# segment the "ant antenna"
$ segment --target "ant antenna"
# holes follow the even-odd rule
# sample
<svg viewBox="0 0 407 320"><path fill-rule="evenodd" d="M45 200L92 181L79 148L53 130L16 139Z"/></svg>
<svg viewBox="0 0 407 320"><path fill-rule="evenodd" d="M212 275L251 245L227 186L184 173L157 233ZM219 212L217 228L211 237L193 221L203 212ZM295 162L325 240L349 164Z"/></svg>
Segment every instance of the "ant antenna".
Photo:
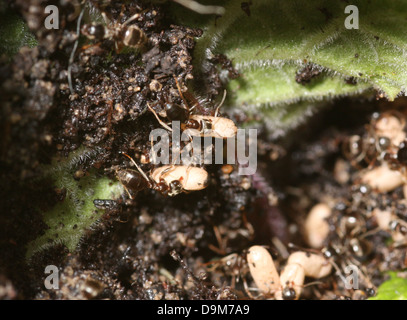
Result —
<svg viewBox="0 0 407 320"><path fill-rule="evenodd" d="M224 92L223 97L220 103L216 109L215 114L214 116L217 117L218 112L220 108L223 104L226 98L226 97L227 92L225 88Z"/></svg>
<svg viewBox="0 0 407 320"><path fill-rule="evenodd" d="M77 38L74 44L74 46L69 59L68 70L68 76L67 74L69 88L72 95L74 92L74 90L72 84L72 65L74 60L75 52L76 52L79 41L80 33L80 27L81 21L87 5L87 3L85 3L85 4L79 15L77 23L77 28L76 32L77 34Z"/></svg>
<svg viewBox="0 0 407 320"><path fill-rule="evenodd" d="M135 165L138 170L147 181L148 182L150 183L150 181L146 174L144 172L137 164L134 160L133 158L132 158L127 154L123 152L122 154L128 158L129 158L131 162Z"/></svg>
<svg viewBox="0 0 407 320"><path fill-rule="evenodd" d="M108 18L106 13L105 12L101 12L102 17L106 25L109 25L111 23L109 18Z"/></svg>
<svg viewBox="0 0 407 320"><path fill-rule="evenodd" d="M190 112L190 110L188 106L188 104L182 93L181 88L177 79L175 75L173 75L177 88L179 92L179 94L185 105L188 112Z"/></svg>
<svg viewBox="0 0 407 320"><path fill-rule="evenodd" d="M148 102L147 105L147 106L149 109L154 115L161 125L169 131L173 132L172 128L171 128L160 119L156 113L149 104Z"/></svg>
<svg viewBox="0 0 407 320"><path fill-rule="evenodd" d="M346 279L338 265L332 260L329 261L329 262L334 268L338 277L345 283L346 283Z"/></svg>

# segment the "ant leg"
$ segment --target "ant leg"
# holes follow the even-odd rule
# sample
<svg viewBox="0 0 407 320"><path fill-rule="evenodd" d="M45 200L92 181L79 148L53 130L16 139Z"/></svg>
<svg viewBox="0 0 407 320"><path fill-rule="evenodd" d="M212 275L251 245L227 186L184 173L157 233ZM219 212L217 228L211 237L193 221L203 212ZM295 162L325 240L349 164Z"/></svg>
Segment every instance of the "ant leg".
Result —
<svg viewBox="0 0 407 320"><path fill-rule="evenodd" d="M156 113L149 104L148 102L147 105L149 109L154 115L161 125L169 131L173 132L172 128L171 128L160 119Z"/></svg>
<svg viewBox="0 0 407 320"><path fill-rule="evenodd" d="M136 13L123 23L122 26L124 26L136 19L140 17L141 15L140 13Z"/></svg>
<svg viewBox="0 0 407 320"><path fill-rule="evenodd" d="M101 12L102 17L106 25L110 25L111 23L110 19L108 18L105 12Z"/></svg>
<svg viewBox="0 0 407 320"><path fill-rule="evenodd" d="M127 187L122 184L122 185L127 193L130 199L133 200L134 199L132 195L130 193Z"/></svg>
<svg viewBox="0 0 407 320"><path fill-rule="evenodd" d="M222 15L225 13L225 9L223 7L219 6L203 5L193 0L172 0L177 3L178 3L187 8L200 14L211 14Z"/></svg>
<svg viewBox="0 0 407 320"><path fill-rule="evenodd" d="M101 43L102 42L100 42L93 44L89 44L85 45L80 48L81 51L85 51L91 48L98 47L100 47Z"/></svg>
<svg viewBox="0 0 407 320"><path fill-rule="evenodd" d="M223 104L226 98L226 94L227 92L225 89L224 92L223 97L219 105L217 106L214 116L217 117L218 112L220 108Z"/></svg>
<svg viewBox="0 0 407 320"><path fill-rule="evenodd" d="M68 83L71 94L73 94L74 90L72 84L72 65L74 60L75 52L76 52L79 41L80 33L80 26L83 15L85 11L86 6L86 2L85 4L79 15L77 23L77 30L76 35L77 33L77 38L74 44L69 60L67 72Z"/></svg>

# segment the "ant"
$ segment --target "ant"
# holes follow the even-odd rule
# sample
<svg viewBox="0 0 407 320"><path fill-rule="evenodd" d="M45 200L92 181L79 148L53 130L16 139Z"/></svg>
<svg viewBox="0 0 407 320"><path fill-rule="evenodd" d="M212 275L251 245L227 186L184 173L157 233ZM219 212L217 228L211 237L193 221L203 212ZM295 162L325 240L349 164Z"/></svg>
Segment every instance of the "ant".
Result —
<svg viewBox="0 0 407 320"><path fill-rule="evenodd" d="M148 43L148 39L143 30L135 25L129 25L129 23L139 18L142 14L137 13L132 16L122 24L116 21L112 22L107 16L105 12L102 12L101 14L106 25L93 23L84 25L81 30L86 37L92 40L101 41L104 39L114 40L116 53L120 53L125 46L128 47L142 49Z"/></svg>
<svg viewBox="0 0 407 320"><path fill-rule="evenodd" d="M393 170L401 169L402 165L407 164L407 150L405 141L407 137L405 132L406 120L404 115L399 112L393 110L381 113L374 113L371 121L367 128L367 134L363 136L354 135L348 138L343 145L343 151L345 155L351 162L354 166L358 167L363 161L370 167L374 165L376 161L383 162L387 162Z"/></svg>
<svg viewBox="0 0 407 320"><path fill-rule="evenodd" d="M129 23L137 19L141 16L141 12L135 14L122 24L116 21L112 22L107 16L105 12L100 12L106 25L94 23L84 25L82 28L80 27L83 16L87 6L86 2L80 13L78 18L76 32L77 38L69 58L68 69L68 84L71 93L75 93L72 84L72 65L74 61L75 53L78 46L80 33L84 34L88 39L100 41L104 39L114 40L116 53L120 53L124 46L141 49L143 49L147 43L148 39L143 30L135 25L129 25ZM122 17L123 11L120 14Z"/></svg>
<svg viewBox="0 0 407 320"><path fill-rule="evenodd" d="M129 190L136 192L140 191L146 188L150 188L158 191L164 195L173 196L177 195L183 192L197 191L206 188L209 181L209 177L207 171L203 168L178 165L166 165L153 170L149 178L130 156L124 153L121 153L125 156L135 165L138 171L127 169L121 169L116 171L116 176L122 184L131 199L133 198Z"/></svg>
<svg viewBox="0 0 407 320"><path fill-rule="evenodd" d="M226 98L226 90L224 93L222 100L216 109L214 116L202 115L193 115L192 111L199 102L190 108L182 93L180 86L175 76L174 79L178 89L181 98L185 106L185 108L177 104L169 102L166 102L164 107L166 116L170 121L181 121L181 129L185 131L189 136L208 137L220 138L222 139L234 137L237 132L237 128L235 124L232 120L223 117L219 117L218 114L220 108L223 104ZM148 107L162 126L169 131L173 129L167 124L162 121L152 107L148 103Z"/></svg>

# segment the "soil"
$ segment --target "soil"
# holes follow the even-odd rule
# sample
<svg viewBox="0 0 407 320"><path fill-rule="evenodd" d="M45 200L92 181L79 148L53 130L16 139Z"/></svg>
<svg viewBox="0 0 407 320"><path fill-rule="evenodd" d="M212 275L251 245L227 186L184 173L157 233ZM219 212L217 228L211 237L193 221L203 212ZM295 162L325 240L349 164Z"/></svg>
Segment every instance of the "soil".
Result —
<svg viewBox="0 0 407 320"><path fill-rule="evenodd" d="M26 245L47 230L40 213L65 198L52 186L52 182L42 179L42 167L58 155L63 157L82 146L94 151L79 164L77 170L83 174L95 169L114 180L116 170L129 168L132 164L122 153L133 155L137 163L150 150L149 133L160 125L148 108L149 104L158 114L164 110L166 102L185 105L177 87L177 81L188 105L197 104L194 113L206 115L213 114L225 88L218 73L224 68L232 79L239 76L226 56L216 56L204 75L193 69L192 62L195 39L202 34L201 30L175 25L165 13L167 4L153 5L137 1L119 3L113 0L102 7L98 1L89 1L90 11L106 13L111 20L122 23L137 12L142 12L136 23L150 41L144 47L134 50L126 48L119 54L114 51L114 40L92 41L81 35L73 61L69 62L75 43L78 12L71 1L58 1L61 29L49 31L43 27L42 1L17 1L9 6L23 17L40 43L34 49L23 48L10 63L2 62L0 66L1 118L0 239L0 297L4 299L239 299L264 299L269 297L257 291L248 269L245 254L251 245L266 245L281 268L292 250L310 250L304 240L303 224L312 205L329 200L333 207L330 232L320 253L329 256L343 274L345 265L356 264L364 273L359 290L347 290L337 272L304 288L301 299L364 299L375 294L377 286L386 279L385 271L400 270L407 267L406 244L393 244L391 231L377 230L377 224L370 214L374 207L395 207L397 217L406 222L407 216L402 186L383 194L360 185L357 178L360 171L372 164L364 160L357 164L343 153L350 136L358 135L364 139L370 138L367 126L375 113L394 108L404 112L405 101L398 102L341 100L320 112L283 139L271 142L264 127L258 131L258 171L251 177L239 176L235 165L205 165L211 180L204 190L168 197L150 188L133 193L133 200L125 192L119 200L96 204L105 209L105 215L84 235L76 252L70 252L61 244L37 253L29 265L25 259ZM47 290L44 286L44 270L47 265L57 265L60 272L60 290ZM343 230L343 221L350 216L356 216L360 231ZM337 161L342 161L342 174L349 178L337 179ZM241 125L244 117L235 112L234 120ZM68 84L68 69L72 72L72 93ZM143 171L150 172L152 164L142 164Z"/></svg>

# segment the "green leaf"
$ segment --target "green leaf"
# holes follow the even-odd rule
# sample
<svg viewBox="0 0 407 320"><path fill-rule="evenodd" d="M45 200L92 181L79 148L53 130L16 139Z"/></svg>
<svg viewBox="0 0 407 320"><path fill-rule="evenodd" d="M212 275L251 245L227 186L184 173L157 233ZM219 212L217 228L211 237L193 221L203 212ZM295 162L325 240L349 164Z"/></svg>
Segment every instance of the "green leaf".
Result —
<svg viewBox="0 0 407 320"><path fill-rule="evenodd" d="M407 49L407 30L405 20L407 13L407 3L403 1L355 1L351 3L359 8L359 29L345 29L344 21L349 15L344 13L347 3L343 1L325 1L321 0L301 1L254 0L250 7L251 13L249 17L241 8L240 2L234 1L227 2L225 16L217 19L215 24L210 24L197 47L197 57L202 61L211 53L223 53L233 60L234 64L246 76L248 72L264 70L272 66L282 66L288 64L295 64L299 70L306 63L311 62L329 71L324 78L328 81L333 77L342 78L353 77L364 84L367 82L371 86L386 93L391 101L400 92L406 89L407 77L407 63L405 50ZM343 92L340 88L333 88L328 91L329 97L333 91L339 94ZM291 78L295 77L295 72L291 72Z"/></svg>
<svg viewBox="0 0 407 320"><path fill-rule="evenodd" d="M389 272L390 276L390 279L381 284L379 288L376 296L369 299L370 300L407 300L407 278L402 278L397 276L397 272Z"/></svg>
<svg viewBox="0 0 407 320"><path fill-rule="evenodd" d="M123 192L123 186L117 181L113 181L104 176L97 176L96 172L92 171L78 181L74 179L73 175L80 160L88 157L90 152L81 149L71 154L67 159L59 161L55 158L52 164L45 169L44 178L48 177L52 179L56 188L62 189L66 189L66 195L63 201L57 204L49 210L43 213L43 220L49 228L45 232L44 234L28 244L27 248L26 257L29 260L35 253L61 243L66 246L70 252L74 251L85 232L100 219L105 211L96 209L93 203L93 199L114 199L119 197Z"/></svg>
<svg viewBox="0 0 407 320"><path fill-rule="evenodd" d="M234 94L228 105L256 110L265 116L264 109L275 109L270 115L276 114L281 118L281 112L293 103L302 105L308 113L318 101L329 101L337 97L365 94L372 95L374 89L384 95L391 101L398 95L406 94L407 74L407 2L400 0L373 0L369 1L355 0L351 4L357 6L359 13L359 29L346 29L344 22L350 14L345 14L345 7L350 4L346 1L311 0L303 1L251 0L250 15L243 10L241 1L217 1L226 8L226 13L223 17L210 18L180 9L175 11L179 21L192 26L198 26L204 29L204 34L197 42L195 53L195 66L204 70L209 60L216 54L222 53L232 60L235 67L241 74L240 78L230 81L228 90ZM312 65L322 73L304 84L297 83L295 74L308 65ZM352 79L353 84L348 83L347 79ZM204 4L212 2L201 0ZM285 124L293 126L288 120Z"/></svg>
<svg viewBox="0 0 407 320"><path fill-rule="evenodd" d="M0 7L0 55L5 54L9 57L11 57L18 52L18 51L22 46L26 46L33 47L37 45L37 42L35 38L29 31L27 26L21 18L17 15L9 10L7 10L3 7Z"/></svg>

